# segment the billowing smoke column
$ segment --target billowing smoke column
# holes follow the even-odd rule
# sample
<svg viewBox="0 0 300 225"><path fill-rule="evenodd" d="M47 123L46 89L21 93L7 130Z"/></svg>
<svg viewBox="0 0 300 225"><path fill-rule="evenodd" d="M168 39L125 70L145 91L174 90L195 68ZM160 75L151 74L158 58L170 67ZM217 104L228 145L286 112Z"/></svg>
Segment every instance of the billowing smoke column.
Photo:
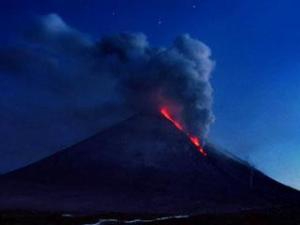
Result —
<svg viewBox="0 0 300 225"><path fill-rule="evenodd" d="M59 140L63 137L71 143L77 138L86 135L90 135L103 127L106 127L121 119L140 111L159 113L162 107L167 107L174 119L179 122L185 131L198 137L204 138L213 119L213 114L211 109L212 101L212 89L210 83L210 76L213 65L210 55L210 49L201 42L192 38L188 35L182 35L176 38L170 47L162 48L153 47L149 44L145 35L140 33L126 33L103 37L98 41L94 41L90 37L69 26L56 13L39 18L32 27L24 33L24 39L16 47L0 47L0 95L1 117L6 118L0 126L0 131L8 137L14 137L16 129L23 136L19 138L23 146L31 146L30 149L42 149L46 152L56 148L61 148L63 142L50 143L50 140ZM4 142L0 143L0 149L7 149L15 143L14 138L5 138ZM36 124L36 129L28 129L32 124ZM36 143L37 138L42 141ZM37 143L44 143L42 147Z"/></svg>
<svg viewBox="0 0 300 225"><path fill-rule="evenodd" d="M181 123L185 130L198 136L204 137L210 124L213 120L213 115L211 110L212 98L212 89L209 81L213 63L210 59L210 52L209 48L199 41L193 39L188 35L183 35L177 38L170 48L154 48L149 45L144 34L130 34L126 33L104 38L96 48L100 65L101 63L110 64L110 73L116 79L119 93L124 99L125 105L136 111L158 111L163 107L168 107L175 119Z"/></svg>

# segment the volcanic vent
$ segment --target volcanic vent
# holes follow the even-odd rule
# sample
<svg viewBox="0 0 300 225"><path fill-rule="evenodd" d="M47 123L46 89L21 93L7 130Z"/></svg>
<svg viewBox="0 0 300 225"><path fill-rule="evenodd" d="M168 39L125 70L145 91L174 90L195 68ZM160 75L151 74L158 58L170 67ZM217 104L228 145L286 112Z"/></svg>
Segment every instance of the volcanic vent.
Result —
<svg viewBox="0 0 300 225"><path fill-rule="evenodd" d="M134 213L151 213L168 214L205 212L209 211L238 210L250 207L267 207L291 202L291 199L299 199L298 193L272 180L261 173L237 160L222 154L209 145L202 147L191 140L188 134L181 129L176 129L173 123L163 115L138 114L96 135L36 163L3 176L0 180L0 209L5 210L14 209L60 212L73 212L96 213L111 212ZM199 154L200 147L204 153ZM249 181L250 175L252 179L251 185Z"/></svg>

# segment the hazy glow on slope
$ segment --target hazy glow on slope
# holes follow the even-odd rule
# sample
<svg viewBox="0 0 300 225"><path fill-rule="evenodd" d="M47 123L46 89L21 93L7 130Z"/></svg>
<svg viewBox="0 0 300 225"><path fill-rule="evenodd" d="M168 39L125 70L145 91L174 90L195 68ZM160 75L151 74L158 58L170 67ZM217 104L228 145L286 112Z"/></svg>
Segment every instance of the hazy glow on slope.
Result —
<svg viewBox="0 0 300 225"><path fill-rule="evenodd" d="M204 156L207 156L207 153L206 153L201 145L201 142L199 138L193 135L192 135L185 131L183 125L179 123L181 122L176 121L174 117L172 115L168 107L165 106L160 109L160 113L168 120L172 122L175 127L186 134L187 135L189 139L200 153Z"/></svg>
<svg viewBox="0 0 300 225"><path fill-rule="evenodd" d="M162 115L174 124L179 130L184 131L183 126L172 117L168 109L169 108L163 107L160 111Z"/></svg>

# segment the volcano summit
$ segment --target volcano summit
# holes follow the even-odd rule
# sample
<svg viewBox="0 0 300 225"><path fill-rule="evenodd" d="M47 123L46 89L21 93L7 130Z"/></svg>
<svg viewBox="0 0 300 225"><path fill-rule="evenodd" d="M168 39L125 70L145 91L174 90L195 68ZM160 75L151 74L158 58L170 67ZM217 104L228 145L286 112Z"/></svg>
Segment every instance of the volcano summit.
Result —
<svg viewBox="0 0 300 225"><path fill-rule="evenodd" d="M243 162L233 157L220 152L210 145L203 146L208 156L201 155L194 144L190 141L187 135L175 128L173 124L161 115L138 114L75 145L58 152L51 156L26 167L4 175L0 179L0 210L31 210L47 212L98 213L116 212L125 213L147 213L168 214L237 211L247 208L265 208L296 203L300 200L300 195L297 191L280 184Z"/></svg>

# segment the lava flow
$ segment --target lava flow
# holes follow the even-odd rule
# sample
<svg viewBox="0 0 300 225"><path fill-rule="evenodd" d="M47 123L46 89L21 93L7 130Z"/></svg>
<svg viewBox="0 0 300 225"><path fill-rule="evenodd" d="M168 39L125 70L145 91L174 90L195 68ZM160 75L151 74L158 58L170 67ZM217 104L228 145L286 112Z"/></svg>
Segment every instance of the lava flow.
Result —
<svg viewBox="0 0 300 225"><path fill-rule="evenodd" d="M168 108L167 107L163 107L160 109L160 113L168 120L171 121L176 128L183 132L187 135L189 139L200 153L204 156L207 156L207 154L201 145L200 139L197 137L193 135L192 135L185 131L183 125L182 125L177 121L174 118L171 114Z"/></svg>

